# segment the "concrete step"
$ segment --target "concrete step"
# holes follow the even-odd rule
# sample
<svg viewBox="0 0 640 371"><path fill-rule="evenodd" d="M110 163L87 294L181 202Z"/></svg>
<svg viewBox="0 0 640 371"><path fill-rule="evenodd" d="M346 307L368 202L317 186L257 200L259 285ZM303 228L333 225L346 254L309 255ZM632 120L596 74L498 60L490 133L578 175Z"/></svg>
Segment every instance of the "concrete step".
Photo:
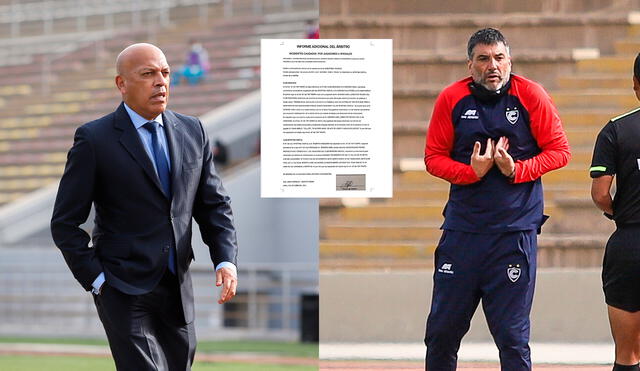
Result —
<svg viewBox="0 0 640 371"><path fill-rule="evenodd" d="M32 191L39 188L49 185L60 180L60 177L44 177L42 178L18 179L11 179L7 180L3 179L0 183L0 192L4 193L7 192L25 192Z"/></svg>
<svg viewBox="0 0 640 371"><path fill-rule="evenodd" d="M13 165L32 164L36 163L41 164L65 164L67 157L67 153L63 152L52 152L30 153L22 153L18 154L14 153L0 152L0 165Z"/></svg>
<svg viewBox="0 0 640 371"><path fill-rule="evenodd" d="M394 55L394 84L398 87L409 86L416 84L434 84L440 90L451 83L469 75L466 62L466 53L463 46L457 48L453 53L424 48L415 50L395 50ZM559 51L554 49L541 51L523 51L517 55L513 56L513 72L524 76L540 83L548 89L556 87L556 79L561 76L572 74L575 70L573 55L570 49Z"/></svg>
<svg viewBox="0 0 640 371"><path fill-rule="evenodd" d="M402 259L427 259L431 258L435 249L435 245L428 246L419 241L393 242L364 242L342 241L320 241L320 258L322 262L325 258L336 259Z"/></svg>
<svg viewBox="0 0 640 371"><path fill-rule="evenodd" d="M539 236L538 243L538 267L543 268L557 267L570 268L578 268L601 267L607 235L595 234L590 230L584 230L579 234L554 234L548 233L546 226L543 226L543 234Z"/></svg>
<svg viewBox="0 0 640 371"><path fill-rule="evenodd" d="M418 158L424 156L426 133L419 133L415 134L407 133L394 133L393 144L393 150L394 158Z"/></svg>
<svg viewBox="0 0 640 371"><path fill-rule="evenodd" d="M63 139L53 139L33 140L27 141L23 140L19 141L16 140L12 141L0 141L0 153L22 154L50 153L55 152L59 153L62 152L66 153L73 143L73 138Z"/></svg>
<svg viewBox="0 0 640 371"><path fill-rule="evenodd" d="M320 270L326 270L337 269L354 270L386 269L433 268L433 254L438 240L434 244L425 244L409 242L403 243L390 243L368 242L357 243L341 241L320 241ZM539 268L581 268L600 267L608 235L596 234L558 234L548 233L543 225L543 233L538 236L538 254L537 259Z"/></svg>
<svg viewBox="0 0 640 371"><path fill-rule="evenodd" d="M456 47L463 51L469 38L480 26L489 24L502 30L512 46L527 45L526 49L549 49L598 48L604 53L613 53L613 40L627 36L628 16L625 12L614 12L583 14L578 13L560 14L543 14L539 13L515 14L496 18L495 14L481 12L446 16L435 14L392 15L384 12L373 16L323 16L321 20L322 38L394 38L394 49L412 49L427 48L441 50ZM517 55L517 49L513 48L512 54ZM531 34L540 36L532 38Z"/></svg>
<svg viewBox="0 0 640 371"><path fill-rule="evenodd" d="M615 226L612 221L604 217L602 212L596 208L589 196L584 197L567 197L556 199L555 204L559 217L554 219L549 219L548 231L554 233L572 233L577 234L587 232L607 236L615 230Z"/></svg>
<svg viewBox="0 0 640 371"><path fill-rule="evenodd" d="M426 239L431 241L440 237L441 232L439 228L442 223L338 223L340 224L327 225L324 231L324 239L329 240L358 241L380 242L384 241L413 240L425 241Z"/></svg>
<svg viewBox="0 0 640 371"><path fill-rule="evenodd" d="M384 221L408 221L412 220L429 221L435 222L442 219L443 204L439 202L427 202L417 205L411 203L401 204L397 203L393 204L382 204L380 205L374 204L358 207L348 207L340 210L340 215L344 221L369 221L373 220Z"/></svg>
<svg viewBox="0 0 640 371"><path fill-rule="evenodd" d="M635 57L640 49L640 41L636 38L631 39L622 39L614 41L614 49L616 54L626 56L631 56Z"/></svg>
<svg viewBox="0 0 640 371"><path fill-rule="evenodd" d="M418 205L414 203L396 202L378 205L372 204L367 206L342 208L339 213L341 218L346 222L379 221L419 221L436 223L442 220L442 214L445 203L434 201L428 201ZM545 206L545 213L550 215L555 213L555 206L549 202Z"/></svg>
<svg viewBox="0 0 640 371"><path fill-rule="evenodd" d="M627 34L629 37L630 38L636 38L640 36L640 25L636 24L635 25L635 21L634 24L630 25L628 28Z"/></svg>
<svg viewBox="0 0 640 371"><path fill-rule="evenodd" d="M0 179L4 179L35 176L61 176L64 169L64 164L59 163L57 164L37 165L29 164L31 165L13 166L0 166Z"/></svg>
<svg viewBox="0 0 640 371"><path fill-rule="evenodd" d="M623 110L619 113L607 109L595 108L563 108L559 113L564 126L571 126L575 125L593 127L600 129L605 126L609 120L619 114L625 112Z"/></svg>
<svg viewBox="0 0 640 371"><path fill-rule="evenodd" d="M590 108L608 108L619 111L629 110L638 105L638 101L634 94L627 89L611 89L607 90L601 89L590 89L586 90L567 90L555 91L551 93L552 98L559 110L561 111L566 108L575 108L579 107Z"/></svg>
<svg viewBox="0 0 640 371"><path fill-rule="evenodd" d="M576 183L581 183L583 182L588 185L591 183L591 178L590 180L588 169L581 166L577 166L572 164L567 167L561 168L543 175L542 180L544 184L553 184Z"/></svg>
<svg viewBox="0 0 640 371"><path fill-rule="evenodd" d="M428 118L423 120L403 121L394 121L393 126L394 133L394 137L397 135L420 135L425 136L429 123ZM0 124L2 121L0 118Z"/></svg>
<svg viewBox="0 0 640 371"><path fill-rule="evenodd" d="M609 56L592 59L581 60L577 62L577 73L603 73L624 74L626 73L630 76L632 76L633 60L634 58L630 56L614 56Z"/></svg>
<svg viewBox="0 0 640 371"><path fill-rule="evenodd" d="M411 270L426 270L433 269L433 259L428 257L418 259L414 258L410 259L367 258L366 257L348 258L336 258L329 256L324 256L320 259L319 268L322 272L333 271L346 271L350 272L363 271L374 271L381 272L388 271Z"/></svg>
<svg viewBox="0 0 640 371"><path fill-rule="evenodd" d="M572 157L569 163L569 165L586 169L589 167L592 159L593 150L593 146L589 146L583 147L576 146L572 143L570 143L571 147L571 155Z"/></svg>
<svg viewBox="0 0 640 371"><path fill-rule="evenodd" d="M331 15L362 15L379 16L383 14L425 16L437 14L442 16L446 15L452 18L472 14L500 15L499 19L512 15L509 13L527 13L531 15L538 13L563 15L601 10L608 10L614 6L619 11L625 11L635 10L633 2L626 1L602 0L589 1L577 0L544 0L529 2L507 1L478 1L472 2L461 0L452 0L444 2L435 0L408 0L398 1L376 0L333 0L333 1L320 1L320 13L323 17Z"/></svg>
<svg viewBox="0 0 640 371"><path fill-rule="evenodd" d="M404 186L394 187L393 200L400 202L412 202L410 201L419 202L430 201L447 202L449 191L449 185L445 183L441 185L431 185L427 187L412 186Z"/></svg>
<svg viewBox="0 0 640 371"><path fill-rule="evenodd" d="M430 185L427 187L420 187L416 186L412 187L407 186L394 188L393 201L406 202L412 201L416 202L435 201L444 203L448 199L449 193L449 186ZM553 201L566 197L575 197L590 198L590 188L583 184L544 184L544 191L545 199Z"/></svg>
<svg viewBox="0 0 640 371"><path fill-rule="evenodd" d="M558 88L563 89L592 89L596 88L601 89L627 89L632 93L632 74L630 70L627 74L585 74L567 75L558 77L557 82ZM637 50L640 50L640 42L639 47Z"/></svg>
<svg viewBox="0 0 640 371"><path fill-rule="evenodd" d="M596 137L600 130L599 128L579 127L569 126L565 126L565 131L568 139L571 146L577 146L582 147L587 146L592 147L595 143Z"/></svg>
<svg viewBox="0 0 640 371"><path fill-rule="evenodd" d="M394 89L393 106L393 115L394 121L413 121L426 120L431 116L434 103L436 98L442 90L432 85L420 85L418 86L411 86Z"/></svg>
<svg viewBox="0 0 640 371"><path fill-rule="evenodd" d="M437 244L441 234L440 227L443 221L423 223L405 223L377 222L372 221L359 223L345 222L326 226L321 237L325 241L336 241L366 243L396 243L400 241L412 241L431 246ZM544 229L546 236L554 237L545 241L544 247L562 248L579 246L583 243L582 239L571 240L565 239L556 240L556 235L564 235L570 232L572 236L581 231L572 231L568 229L556 228L551 225L551 222L564 223L562 214L555 214L549 221L549 225L545 224ZM600 236L599 242L606 241L606 237L611 231L607 229ZM594 233L594 231L583 226L582 232ZM600 248L605 245L601 243Z"/></svg>

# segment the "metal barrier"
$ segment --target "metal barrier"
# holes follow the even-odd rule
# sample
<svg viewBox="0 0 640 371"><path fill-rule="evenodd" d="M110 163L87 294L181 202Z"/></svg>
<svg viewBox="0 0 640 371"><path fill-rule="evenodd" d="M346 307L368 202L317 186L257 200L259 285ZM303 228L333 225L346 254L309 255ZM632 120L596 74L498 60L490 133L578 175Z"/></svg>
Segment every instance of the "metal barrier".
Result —
<svg viewBox="0 0 640 371"><path fill-rule="evenodd" d="M221 0L140 0L136 1L122 0L112 0L108 1L98 0L52 0L36 2L24 3L15 0L11 5L0 6L0 24L7 23L11 25L11 37L19 37L21 24L27 22L42 22L43 34L47 35L52 33L54 20L75 18L77 31L82 32L86 31L87 17L104 16L104 24L109 28L114 26L114 15L128 13L131 18L130 25L134 27L142 26L142 12L154 11L160 14L159 20L168 26L170 9L180 6L184 6L217 4Z"/></svg>
<svg viewBox="0 0 640 371"><path fill-rule="evenodd" d="M259 15L271 13L286 13L300 8L311 9L319 9L319 0L281 0L278 4L268 0L253 0L247 8L248 1L226 0L140 0L136 1L124 0L45 0L37 2L22 3L18 0L14 0L11 5L0 6L0 24L10 24L10 36L13 38L21 36L21 27L23 23L34 22L42 22L42 35L49 35L53 33L55 20L68 19L76 19L76 32L82 33L87 30L87 22L89 17L103 17L103 24L105 29L111 30L115 27L114 15L128 14L130 18L129 26L136 28L144 26L143 13L152 12L156 14L161 26L169 26L171 10L179 7L194 6L199 6L199 13L203 22L207 21L210 6L222 3L223 8L222 12L225 18L241 15Z"/></svg>
<svg viewBox="0 0 640 371"><path fill-rule="evenodd" d="M295 341L299 339L301 300L302 294L317 293L317 266L313 264L241 264L239 272L239 283L238 296L228 304L220 305L216 304L220 289L215 288L214 270L195 267L191 270L196 304L196 330L199 338L255 337ZM75 280L55 247L26 249L0 249L0 336L60 336L103 337L103 331L94 307L91 294L84 291Z"/></svg>

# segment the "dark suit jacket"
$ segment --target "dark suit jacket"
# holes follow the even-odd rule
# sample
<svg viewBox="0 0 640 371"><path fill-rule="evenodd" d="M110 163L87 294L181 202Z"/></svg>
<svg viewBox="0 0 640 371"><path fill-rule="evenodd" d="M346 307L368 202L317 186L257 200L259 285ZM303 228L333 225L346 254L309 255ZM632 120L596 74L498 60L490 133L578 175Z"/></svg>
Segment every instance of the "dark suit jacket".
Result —
<svg viewBox="0 0 640 371"><path fill-rule="evenodd" d="M153 164L122 103L115 112L78 127L59 187L51 223L52 236L75 277L86 290L91 290L91 285L100 272L104 272L108 284L127 294L138 295L150 292L157 284L167 268L169 248L176 246L177 274L179 279L186 322L193 320L193 297L190 276L187 271L193 257L191 242L192 216L199 225L204 242L208 245L214 266L225 260L236 264L237 243L229 199L215 170L209 140L198 119L169 111L163 112L171 163L172 200L168 199L164 194ZM90 236L79 227L88 217L92 203L95 204L95 225L92 236L93 248L89 246Z"/></svg>

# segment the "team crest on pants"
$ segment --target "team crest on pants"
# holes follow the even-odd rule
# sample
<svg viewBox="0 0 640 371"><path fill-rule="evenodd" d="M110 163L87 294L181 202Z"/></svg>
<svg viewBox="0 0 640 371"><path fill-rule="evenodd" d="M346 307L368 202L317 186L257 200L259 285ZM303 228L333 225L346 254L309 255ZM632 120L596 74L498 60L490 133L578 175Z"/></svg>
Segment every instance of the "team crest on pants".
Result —
<svg viewBox="0 0 640 371"><path fill-rule="evenodd" d="M519 115L519 111L516 107L512 110L511 111L508 107L507 110L505 113L507 120L513 125L518 121Z"/></svg>
<svg viewBox="0 0 640 371"><path fill-rule="evenodd" d="M521 274L521 269L519 264L513 265L511 263L507 269L507 275L509 279L513 282L516 282L519 278Z"/></svg>

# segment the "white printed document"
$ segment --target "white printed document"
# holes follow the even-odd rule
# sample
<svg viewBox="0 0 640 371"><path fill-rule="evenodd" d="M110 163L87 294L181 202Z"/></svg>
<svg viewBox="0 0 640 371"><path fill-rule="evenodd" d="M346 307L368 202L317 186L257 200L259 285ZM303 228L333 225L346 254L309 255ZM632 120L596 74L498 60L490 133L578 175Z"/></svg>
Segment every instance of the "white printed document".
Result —
<svg viewBox="0 0 640 371"><path fill-rule="evenodd" d="M261 197L392 197L392 178L393 174L392 145L393 126L392 121L392 39L262 39L261 47Z"/></svg>

